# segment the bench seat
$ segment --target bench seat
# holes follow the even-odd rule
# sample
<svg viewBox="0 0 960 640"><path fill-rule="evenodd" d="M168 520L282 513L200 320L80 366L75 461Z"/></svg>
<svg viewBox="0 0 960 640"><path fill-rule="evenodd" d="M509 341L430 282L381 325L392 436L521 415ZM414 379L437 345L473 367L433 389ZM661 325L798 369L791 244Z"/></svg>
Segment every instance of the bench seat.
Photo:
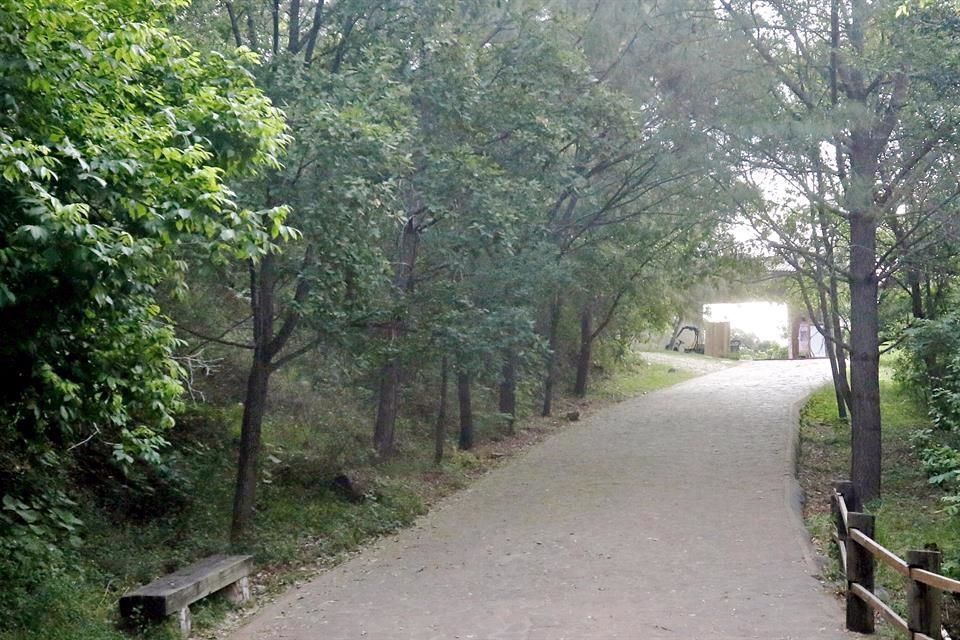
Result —
<svg viewBox="0 0 960 640"><path fill-rule="evenodd" d="M179 614L181 630L185 637L189 635L190 627L189 605L215 592L230 588L231 592L227 594L233 602L242 602L250 596L247 578L253 567L253 556L239 555L216 555L204 559L158 579L121 597L119 603L121 615L125 618L140 617L158 620L174 614Z"/></svg>

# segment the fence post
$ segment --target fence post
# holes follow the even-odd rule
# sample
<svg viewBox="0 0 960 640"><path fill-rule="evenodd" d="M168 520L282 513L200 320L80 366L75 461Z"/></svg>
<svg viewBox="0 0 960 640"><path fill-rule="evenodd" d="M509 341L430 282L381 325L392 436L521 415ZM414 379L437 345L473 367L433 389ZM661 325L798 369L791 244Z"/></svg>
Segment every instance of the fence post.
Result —
<svg viewBox="0 0 960 640"><path fill-rule="evenodd" d="M869 551L850 538L846 539L847 560L846 629L861 633L874 633L874 614L867 604L851 592L850 587L851 583L857 583L872 593L874 589L874 560ZM857 529L872 539L875 535L874 516L869 514L850 511L848 515L848 524L850 529Z"/></svg>
<svg viewBox="0 0 960 640"><path fill-rule="evenodd" d="M914 580L908 580L907 587L908 624L911 632L924 634L932 638L941 638L941 590ZM917 568L936 573L940 570L941 555L938 551L928 550L909 550L906 555L906 562L912 568Z"/></svg>
<svg viewBox="0 0 960 640"><path fill-rule="evenodd" d="M859 511L860 507L857 503L855 489L853 483L849 481L834 481L833 486L834 490L844 498L844 502L848 511ZM835 526L840 544L845 544L847 537L847 529L844 523L837 503L835 498L831 496L831 505Z"/></svg>

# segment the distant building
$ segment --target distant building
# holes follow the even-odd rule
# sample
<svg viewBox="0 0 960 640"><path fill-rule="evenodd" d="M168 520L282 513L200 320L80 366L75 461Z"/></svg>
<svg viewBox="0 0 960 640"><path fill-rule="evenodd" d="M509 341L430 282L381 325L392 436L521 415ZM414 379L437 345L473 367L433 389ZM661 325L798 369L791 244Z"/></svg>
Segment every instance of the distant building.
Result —
<svg viewBox="0 0 960 640"><path fill-rule="evenodd" d="M822 358L827 356L825 339L816 326L806 315L796 315L791 318L790 327L790 338L788 348L789 359Z"/></svg>

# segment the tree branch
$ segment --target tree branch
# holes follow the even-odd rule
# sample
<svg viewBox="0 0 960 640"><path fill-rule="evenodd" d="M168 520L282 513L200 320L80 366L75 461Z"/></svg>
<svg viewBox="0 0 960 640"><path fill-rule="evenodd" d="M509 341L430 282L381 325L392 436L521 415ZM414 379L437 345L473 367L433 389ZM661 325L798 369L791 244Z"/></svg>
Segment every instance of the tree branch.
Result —
<svg viewBox="0 0 960 640"><path fill-rule="evenodd" d="M322 340L319 336L299 348L283 356L272 362L271 367L272 372L277 370L287 363L297 358L302 356L318 347Z"/></svg>
<svg viewBox="0 0 960 640"><path fill-rule="evenodd" d="M314 16L310 29L306 38L306 44L304 58L304 63L307 65L311 64L313 57L316 43L318 38L319 32L323 22L323 11L326 0L317 0L315 7Z"/></svg>
<svg viewBox="0 0 960 640"><path fill-rule="evenodd" d="M231 26L231 30L237 47L242 47L242 40L238 20L233 2L228 0L224 3L228 14Z"/></svg>
<svg viewBox="0 0 960 640"><path fill-rule="evenodd" d="M205 341L203 344L213 343L251 350L256 347L251 344L245 344L223 339L223 336L233 330L238 325L235 325L223 333L218 337L208 336L182 325L177 325L177 328L196 337L200 338ZM243 322L250 319L248 317Z"/></svg>

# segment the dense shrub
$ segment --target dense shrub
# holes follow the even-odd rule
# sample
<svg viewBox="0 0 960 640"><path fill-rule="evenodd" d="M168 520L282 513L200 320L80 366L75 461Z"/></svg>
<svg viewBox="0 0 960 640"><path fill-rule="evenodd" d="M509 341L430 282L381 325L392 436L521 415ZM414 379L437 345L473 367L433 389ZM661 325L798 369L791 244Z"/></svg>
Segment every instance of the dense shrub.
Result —
<svg viewBox="0 0 960 640"><path fill-rule="evenodd" d="M185 242L212 255L258 255L285 229L282 209L254 212L240 209L225 182L258 166L275 165L285 139L283 117L256 86L247 68L253 59L200 53L166 28L183 2L130 0L0 1L0 308L2 383L0 387L0 584L0 631L31 617L30 611L56 611L43 605L43 594L59 592L77 578L67 557L80 542L78 477L112 486L100 496L144 510L144 490L167 492L158 499L173 504L188 491L171 467L156 467L167 448L167 434L181 405L183 371L173 356L179 341L157 302L157 286L176 280L184 269L176 251Z"/></svg>
<svg viewBox="0 0 960 640"><path fill-rule="evenodd" d="M897 379L907 390L928 404L932 420L937 427L946 430L960 430L960 314L955 312L936 320L919 321L913 328L908 329L897 367Z"/></svg>
<svg viewBox="0 0 960 640"><path fill-rule="evenodd" d="M925 403L935 428L918 432L912 441L931 483L943 489L947 493L943 498L946 512L953 516L960 516L960 313L954 312L936 320L925 320L908 330L897 364L896 376L899 383L915 397Z"/></svg>

